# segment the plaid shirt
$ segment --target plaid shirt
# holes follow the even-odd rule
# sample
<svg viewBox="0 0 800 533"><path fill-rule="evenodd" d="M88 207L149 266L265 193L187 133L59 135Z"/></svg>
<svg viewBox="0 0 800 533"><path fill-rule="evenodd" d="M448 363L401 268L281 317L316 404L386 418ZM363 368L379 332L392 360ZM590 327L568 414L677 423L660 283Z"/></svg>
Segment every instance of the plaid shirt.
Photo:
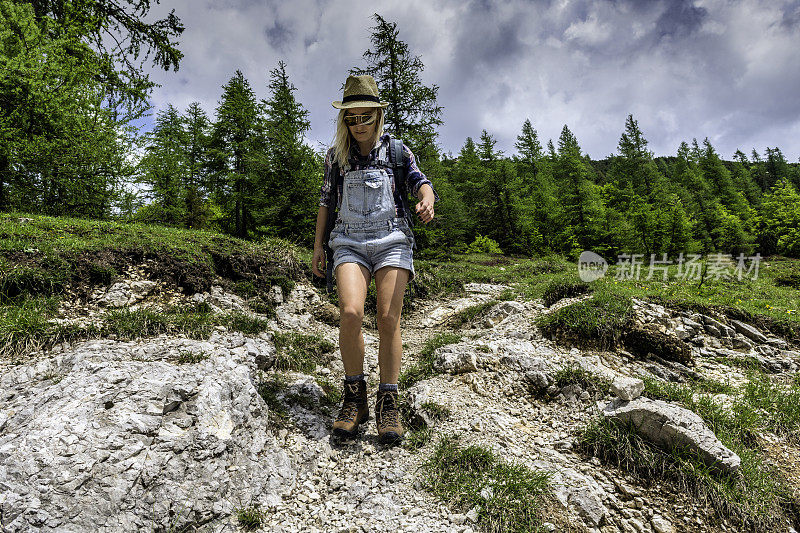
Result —
<svg viewBox="0 0 800 533"><path fill-rule="evenodd" d="M382 168L377 165L378 155L382 147L388 155L390 135L385 133L378 141L368 156L361 156L356 143L351 144L349 161L351 170L358 170ZM403 159L405 167L407 180L407 190L417 197L419 189L424 184L429 184L433 190L432 182L419 170L413 154L407 146L403 143ZM331 191L335 178L332 174L334 151L331 147L326 154L320 200L320 206L329 207L331 202ZM392 169L385 168L391 179L391 184L396 210L396 217L404 217L404 213L400 191L396 188ZM342 192L341 184L338 188L338 202L337 209L341 206ZM434 188L434 203L440 199Z"/></svg>

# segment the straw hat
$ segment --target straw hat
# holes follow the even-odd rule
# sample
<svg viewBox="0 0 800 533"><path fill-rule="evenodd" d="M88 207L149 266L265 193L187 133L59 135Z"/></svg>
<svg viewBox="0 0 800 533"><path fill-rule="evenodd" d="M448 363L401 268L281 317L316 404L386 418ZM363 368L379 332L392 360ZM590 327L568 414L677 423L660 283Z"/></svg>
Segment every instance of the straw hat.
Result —
<svg viewBox="0 0 800 533"><path fill-rule="evenodd" d="M372 76L368 75L352 76L352 75L347 78L344 89L343 99L340 101L332 101L332 107L339 109L347 109L357 107L386 107L389 103L380 101L378 94L377 84Z"/></svg>

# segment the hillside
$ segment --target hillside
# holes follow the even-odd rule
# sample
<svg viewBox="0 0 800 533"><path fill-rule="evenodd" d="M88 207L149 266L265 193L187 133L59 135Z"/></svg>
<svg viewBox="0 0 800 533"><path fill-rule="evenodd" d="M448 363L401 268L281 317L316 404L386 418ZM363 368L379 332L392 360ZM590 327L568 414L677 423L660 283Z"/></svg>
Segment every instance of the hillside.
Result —
<svg viewBox="0 0 800 533"><path fill-rule="evenodd" d="M310 276L310 251L274 239L256 244L211 233L13 213L0 215L0 485L0 522L4 531L538 531L793 531L800 526L800 320L800 262L776 257L764 260L758 278L679 280L672 269L668 280L617 279L618 267L612 265L604 278L587 284L578 279L576 265L558 257L527 259L473 253L417 262L418 284L406 300L402 322L404 353L401 392L409 434L401 447L380 446L371 420L357 440L341 443L329 437L343 373L339 355L336 298ZM369 290L364 330L371 407L378 380L373 288Z"/></svg>

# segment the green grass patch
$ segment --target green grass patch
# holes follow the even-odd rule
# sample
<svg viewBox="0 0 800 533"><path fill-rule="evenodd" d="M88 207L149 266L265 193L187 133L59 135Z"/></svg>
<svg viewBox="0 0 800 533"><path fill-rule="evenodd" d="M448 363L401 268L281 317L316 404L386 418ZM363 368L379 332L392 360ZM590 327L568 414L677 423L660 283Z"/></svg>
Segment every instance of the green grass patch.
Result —
<svg viewBox="0 0 800 533"><path fill-rule="evenodd" d="M427 445L432 440L433 434L433 430L427 427L420 428L413 428L404 435L402 446L411 451L417 451Z"/></svg>
<svg viewBox="0 0 800 533"><path fill-rule="evenodd" d="M244 508L240 508L236 510L236 515L239 526L243 528L246 531L254 531L260 528L265 521L264 512L260 510L256 505Z"/></svg>
<svg viewBox="0 0 800 533"><path fill-rule="evenodd" d="M220 316L218 320L229 329L241 332L247 335L256 335L267 330L269 321L258 317L238 312L234 312L229 314Z"/></svg>
<svg viewBox="0 0 800 533"><path fill-rule="evenodd" d="M741 281L734 276L730 279L708 277L702 282L684 277L679 279L677 265L669 267L667 281L663 281L660 276L647 280L648 265L643 266L641 279L619 280L615 279L618 269L616 265L611 265L605 277L592 283L597 289L610 289L630 297L655 300L671 307L689 309L704 313L715 311L752 324L758 327L800 342L800 289L785 282L800 274L800 260L777 257L761 260L757 279L751 279L753 274L743 275ZM706 264L704 259L700 264Z"/></svg>
<svg viewBox="0 0 800 533"><path fill-rule="evenodd" d="M273 336L273 342L276 348L276 359L274 365L275 370L292 370L307 373L313 372L317 364L323 363L323 354L335 351L335 346L330 342L316 335L305 335L294 332L280 333L275 332Z"/></svg>
<svg viewBox="0 0 800 533"><path fill-rule="evenodd" d="M132 264L146 263L151 278L165 278L193 293L208 290L215 275L222 277L240 294L266 293L272 285L279 284L286 296L295 279L299 279L305 267L300 261L298 247L284 240L271 237L257 243L212 232L174 228L164 226L62 217L50 217L20 213L1 213L0 218L0 300L23 294L46 295L61 294L69 283L83 293L92 284L108 284L118 273ZM20 218L30 218L29 222L20 222Z"/></svg>
<svg viewBox="0 0 800 533"><path fill-rule="evenodd" d="M609 349L617 346L626 329L630 327L633 317L633 308L631 299L608 291L596 292L592 298L569 305L551 313L537 317L536 324L545 336L564 342Z"/></svg>
<svg viewBox="0 0 800 533"><path fill-rule="evenodd" d="M542 531L543 509L548 491L549 474L532 470L521 464L507 464L488 449L474 445L463 448L455 437L444 437L438 442L432 455L423 465L426 485L433 494L459 511L466 512L474 508L478 515L478 523L482 530L490 532L521 532Z"/></svg>
<svg viewBox="0 0 800 533"><path fill-rule="evenodd" d="M800 517L800 504L783 476L765 462L758 434L766 429L780 435L796 436L800 421L800 391L795 387L788 388L772 383L767 375L756 372L748 372L749 382L739 391L727 384L704 380L680 384L644 377L645 396L679 404L699 415L724 445L736 453L742 460L739 476L722 475L704 464L699 458L684 450L664 450L644 441L629 427L623 427L600 418L589 424L579 438L579 445L584 451L637 476L642 483L650 483L654 479L668 480L679 490L687 490L713 506L720 519L730 519L744 528L755 530L773 530L790 519ZM713 399L712 394L727 393L733 398L727 409Z"/></svg>
<svg viewBox="0 0 800 533"><path fill-rule="evenodd" d="M100 336L102 332L99 328L93 325L84 328L73 325L64 325L53 322L58 308L58 298L50 296L23 299L8 305L0 305L0 358L15 360L34 351L50 349L57 344L64 342L70 342L80 339Z"/></svg>
<svg viewBox="0 0 800 533"><path fill-rule="evenodd" d="M437 403L429 401L422 404L421 408L430 414L434 419L439 420L444 420L450 417L452 413L448 408Z"/></svg>
<svg viewBox="0 0 800 533"><path fill-rule="evenodd" d="M463 285L467 283L486 283L515 285L515 291L525 298L541 298L541 284L556 275L572 270L577 271L577 265L565 261L561 256L549 256L538 258L512 258L482 253L472 253L468 254L458 253L445 258L416 258L418 295L425 297L435 297L464 295Z"/></svg>
<svg viewBox="0 0 800 533"><path fill-rule="evenodd" d="M427 340L422 349L418 357L416 362L406 366L406 369L402 371L399 377L398 383L401 388L406 389L410 387L415 383L434 376L436 373L434 369L434 352L437 348L451 344L457 343L461 340L461 336L454 333L442 332Z"/></svg>
<svg viewBox="0 0 800 533"><path fill-rule="evenodd" d="M759 373L751 373L748 382L743 389L743 401L765 414L762 421L764 427L779 435L787 435L800 442L800 389L797 384L797 376L795 375L793 383L788 388L773 383L767 375Z"/></svg>
<svg viewBox="0 0 800 533"><path fill-rule="evenodd" d="M338 405L342 398L342 388L341 384L332 382L329 378L322 376L316 376L315 379L322 389L324 393L322 400L323 405L332 406Z"/></svg>
<svg viewBox="0 0 800 533"><path fill-rule="evenodd" d="M269 418L279 425L285 425L288 418L288 413L285 406L278 397L278 394L286 391L288 387L286 379L282 374L274 372L267 375L259 372L256 388L258 393L264 401L269 409Z"/></svg>
<svg viewBox="0 0 800 533"><path fill-rule="evenodd" d="M499 301L513 301L516 297L516 293L511 289L505 289L494 298Z"/></svg>
<svg viewBox="0 0 800 533"><path fill-rule="evenodd" d="M584 452L635 476L639 482L647 486L656 481L666 481L672 484L675 490L690 492L702 503L708 503L716 510L719 520L732 520L743 528L756 531L776 531L784 528L788 518L794 514L798 503L794 501L789 488L779 474L764 463L757 451L721 437L722 441L742 458L741 477L721 475L704 464L699 458L685 450L663 450L640 438L632 428L620 425L600 417L590 423L583 431L578 440L578 445Z"/></svg>
<svg viewBox="0 0 800 533"><path fill-rule="evenodd" d="M178 358L178 364L193 364L201 362L209 358L209 354L205 352L201 351L197 352L193 352L189 350L180 350Z"/></svg>
<svg viewBox="0 0 800 533"><path fill-rule="evenodd" d="M492 299L475 305L470 306L458 312L448 319L448 325L453 328L459 328L473 321L478 317L484 314L493 306L497 304L497 300Z"/></svg>
<svg viewBox="0 0 800 533"><path fill-rule="evenodd" d="M603 378L592 372L586 370L575 364L570 363L561 367L554 373L553 380L554 384L560 388L569 385L578 385L583 389L591 393L597 392L606 393L609 391L611 383L608 379Z"/></svg>
<svg viewBox="0 0 800 533"><path fill-rule="evenodd" d="M573 297L585 294L591 291L591 287L589 284L571 276L566 278L555 279L546 284L542 295L542 299L545 306L549 307L564 298Z"/></svg>

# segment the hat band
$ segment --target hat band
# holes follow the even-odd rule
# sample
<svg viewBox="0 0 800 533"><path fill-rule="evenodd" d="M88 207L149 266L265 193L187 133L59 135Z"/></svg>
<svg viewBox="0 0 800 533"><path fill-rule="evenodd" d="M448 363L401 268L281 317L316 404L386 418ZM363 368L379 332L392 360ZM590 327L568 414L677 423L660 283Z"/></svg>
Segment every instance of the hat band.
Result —
<svg viewBox="0 0 800 533"><path fill-rule="evenodd" d="M342 100L342 104L347 103L353 101L370 101L380 103L380 101L378 97L370 95L365 95L353 95L345 96Z"/></svg>

